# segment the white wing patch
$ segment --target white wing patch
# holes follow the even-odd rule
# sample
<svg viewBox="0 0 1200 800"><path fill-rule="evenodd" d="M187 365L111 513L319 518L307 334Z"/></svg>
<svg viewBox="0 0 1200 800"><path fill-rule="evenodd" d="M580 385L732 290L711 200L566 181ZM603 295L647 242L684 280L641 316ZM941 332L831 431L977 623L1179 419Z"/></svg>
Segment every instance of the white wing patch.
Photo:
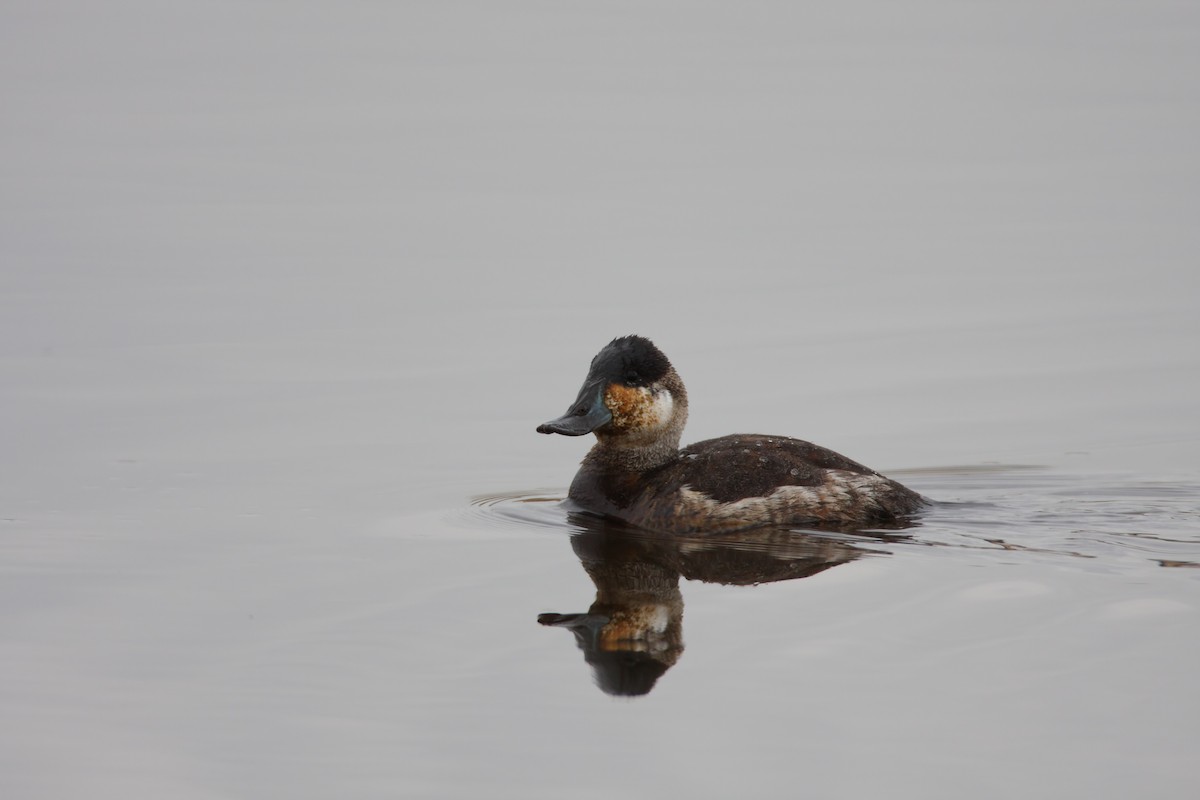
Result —
<svg viewBox="0 0 1200 800"><path fill-rule="evenodd" d="M768 495L744 498L736 501L722 503L703 493L687 487L682 488L680 494L686 511L732 526L748 524L794 524L807 520L811 521L830 520L842 521L866 515L881 508L880 495L892 492L890 482L881 476L862 474L839 470L829 470L822 484L815 486L788 485L779 487Z"/></svg>

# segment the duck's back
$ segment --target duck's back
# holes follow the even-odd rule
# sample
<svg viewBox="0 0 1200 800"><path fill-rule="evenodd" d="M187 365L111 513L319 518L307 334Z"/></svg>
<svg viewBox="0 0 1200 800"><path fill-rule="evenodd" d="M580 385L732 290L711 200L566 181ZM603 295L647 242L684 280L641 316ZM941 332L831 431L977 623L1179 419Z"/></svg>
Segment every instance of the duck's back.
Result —
<svg viewBox="0 0 1200 800"><path fill-rule="evenodd" d="M762 525L806 525L844 528L896 524L920 508L926 502L918 494L855 461L820 446L787 437L755 435L733 435L696 443L681 450L678 458L645 476L642 493L628 510L629 521L643 526L679 532L721 530Z"/></svg>

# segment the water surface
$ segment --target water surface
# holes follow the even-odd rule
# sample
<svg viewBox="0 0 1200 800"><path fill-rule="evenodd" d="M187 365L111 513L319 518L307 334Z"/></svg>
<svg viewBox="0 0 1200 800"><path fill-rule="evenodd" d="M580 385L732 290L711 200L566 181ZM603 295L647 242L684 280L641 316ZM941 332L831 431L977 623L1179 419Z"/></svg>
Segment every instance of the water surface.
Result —
<svg viewBox="0 0 1200 800"><path fill-rule="evenodd" d="M7 798L482 797L1180 797L1192 794L1200 732L1200 422L1199 271L1200 12L1183 3L829 4L510 4L118 3L10 4L0 14L0 173L0 794ZM560 504L586 443L533 432L572 400L591 356L614 335L653 337L687 381L692 410L686 441L745 431L806 438L888 473L937 501L913 528L854 537L798 531L728 540L667 539L599 526ZM643 653L604 652L601 617L653 633Z"/></svg>

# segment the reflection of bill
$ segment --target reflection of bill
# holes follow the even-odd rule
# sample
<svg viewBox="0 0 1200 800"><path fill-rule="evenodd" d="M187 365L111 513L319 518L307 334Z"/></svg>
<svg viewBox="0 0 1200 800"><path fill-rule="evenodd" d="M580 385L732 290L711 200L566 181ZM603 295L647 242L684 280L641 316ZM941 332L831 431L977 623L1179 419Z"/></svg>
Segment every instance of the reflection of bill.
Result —
<svg viewBox="0 0 1200 800"><path fill-rule="evenodd" d="M662 674L679 660L684 648L682 636L683 599L679 586L679 577L722 584L751 585L807 577L872 552L842 540L784 530L760 529L716 536L680 537L634 530L587 515L572 515L572 522L585 529L572 537L572 546L596 587L596 597L587 613L538 615L539 624L571 629L600 688L608 694L634 696L648 693Z"/></svg>
<svg viewBox="0 0 1200 800"><path fill-rule="evenodd" d="M647 561L625 560L587 553L588 547L599 543L584 541L594 533L573 538L573 545L597 588L596 598L586 614L540 614L538 620L540 624L570 628L594 673L597 684L606 693L617 695L640 695L648 693L659 677L678 660L683 651L682 628L683 601L679 586L679 573L667 567Z"/></svg>

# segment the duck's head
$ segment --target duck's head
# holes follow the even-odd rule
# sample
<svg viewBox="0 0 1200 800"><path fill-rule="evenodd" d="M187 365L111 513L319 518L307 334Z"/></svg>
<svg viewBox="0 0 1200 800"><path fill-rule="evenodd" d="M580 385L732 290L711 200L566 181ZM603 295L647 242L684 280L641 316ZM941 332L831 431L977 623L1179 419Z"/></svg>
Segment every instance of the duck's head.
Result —
<svg viewBox="0 0 1200 800"><path fill-rule="evenodd" d="M665 355L648 339L637 335L616 338L596 355L576 400L563 416L538 426L538 432L577 436L594 432L603 444L642 447L659 444L677 448L687 414L687 397L683 383Z"/></svg>

